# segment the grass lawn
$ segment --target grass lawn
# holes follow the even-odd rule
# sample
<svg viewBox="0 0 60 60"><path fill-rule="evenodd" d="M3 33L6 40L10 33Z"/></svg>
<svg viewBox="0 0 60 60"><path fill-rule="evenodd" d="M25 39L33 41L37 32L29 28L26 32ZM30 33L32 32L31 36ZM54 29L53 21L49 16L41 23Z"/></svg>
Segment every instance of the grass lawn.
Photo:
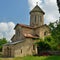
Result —
<svg viewBox="0 0 60 60"><path fill-rule="evenodd" d="M0 58L0 60L60 60L60 56L39 56L41 57L35 56L25 56L27 57L22 57L10 58Z"/></svg>

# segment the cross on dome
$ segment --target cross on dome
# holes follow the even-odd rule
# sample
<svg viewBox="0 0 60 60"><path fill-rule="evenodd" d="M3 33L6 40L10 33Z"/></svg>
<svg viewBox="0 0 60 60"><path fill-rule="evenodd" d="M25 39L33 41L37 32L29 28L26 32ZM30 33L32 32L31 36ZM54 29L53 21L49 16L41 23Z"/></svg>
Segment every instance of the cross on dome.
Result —
<svg viewBox="0 0 60 60"><path fill-rule="evenodd" d="M38 2L36 2L36 5L38 5Z"/></svg>

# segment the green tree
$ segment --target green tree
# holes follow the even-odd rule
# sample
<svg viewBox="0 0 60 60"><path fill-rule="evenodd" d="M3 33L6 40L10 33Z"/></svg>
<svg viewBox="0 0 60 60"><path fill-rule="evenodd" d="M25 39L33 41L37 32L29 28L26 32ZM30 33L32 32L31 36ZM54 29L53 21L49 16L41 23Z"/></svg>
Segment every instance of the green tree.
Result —
<svg viewBox="0 0 60 60"><path fill-rule="evenodd" d="M2 46L7 43L7 42L6 38L2 38L1 40L0 38L0 51L2 51Z"/></svg>
<svg viewBox="0 0 60 60"><path fill-rule="evenodd" d="M51 50L51 49L50 45L44 42L45 41L41 41L37 43L38 46L40 51Z"/></svg>
<svg viewBox="0 0 60 60"><path fill-rule="evenodd" d="M57 22L51 23L49 24L49 26L51 30L51 36L46 36L43 41L43 39L40 39L40 42L37 43L37 44L40 47L40 50L60 50L60 23L56 21ZM39 40L39 39L38 40Z"/></svg>
<svg viewBox="0 0 60 60"><path fill-rule="evenodd" d="M60 48L59 46L60 46L60 23L59 22L57 23L50 23L49 26L51 30L51 35L54 40L56 46L59 47L59 48L56 49L59 50Z"/></svg>
<svg viewBox="0 0 60 60"><path fill-rule="evenodd" d="M46 43L50 46L51 50L57 50L57 44L52 36L48 36L44 38L45 43Z"/></svg>

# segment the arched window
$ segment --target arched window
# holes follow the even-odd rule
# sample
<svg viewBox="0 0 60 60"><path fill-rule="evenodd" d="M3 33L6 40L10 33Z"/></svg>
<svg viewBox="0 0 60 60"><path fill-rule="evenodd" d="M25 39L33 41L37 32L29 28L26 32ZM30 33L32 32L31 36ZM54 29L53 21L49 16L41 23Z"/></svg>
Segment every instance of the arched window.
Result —
<svg viewBox="0 0 60 60"><path fill-rule="evenodd" d="M47 31L45 31L44 34L45 37L47 35Z"/></svg>
<svg viewBox="0 0 60 60"><path fill-rule="evenodd" d="M38 22L40 25L41 20L41 16L38 16Z"/></svg>
<svg viewBox="0 0 60 60"><path fill-rule="evenodd" d="M9 50L9 47L7 47L7 50Z"/></svg>
<svg viewBox="0 0 60 60"><path fill-rule="evenodd" d="M36 14L35 16L35 24L36 22Z"/></svg>
<svg viewBox="0 0 60 60"><path fill-rule="evenodd" d="M41 19L41 16L39 16L39 23Z"/></svg>
<svg viewBox="0 0 60 60"><path fill-rule="evenodd" d="M20 36L20 30L16 30L16 35L19 36Z"/></svg>
<svg viewBox="0 0 60 60"><path fill-rule="evenodd" d="M35 50L35 45L33 45L33 50Z"/></svg>
<svg viewBox="0 0 60 60"><path fill-rule="evenodd" d="M22 48L21 50L21 55L22 53Z"/></svg>

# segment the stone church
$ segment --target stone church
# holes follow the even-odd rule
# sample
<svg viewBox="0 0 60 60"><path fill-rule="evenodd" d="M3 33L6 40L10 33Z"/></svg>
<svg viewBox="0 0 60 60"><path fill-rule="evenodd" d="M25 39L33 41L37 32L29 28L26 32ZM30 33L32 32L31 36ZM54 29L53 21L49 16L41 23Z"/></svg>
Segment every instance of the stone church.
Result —
<svg viewBox="0 0 60 60"><path fill-rule="evenodd" d="M45 24L44 23L44 17L45 13L37 4L30 12L30 25L18 24L15 26L14 31L15 29L15 34L12 38L11 41L13 42L8 43L3 46L3 56L8 57L21 57L25 56L30 55L38 54L38 48L36 47L39 47L35 44L34 43L38 41L39 38L44 38L46 36L50 35L50 31L49 27Z"/></svg>

